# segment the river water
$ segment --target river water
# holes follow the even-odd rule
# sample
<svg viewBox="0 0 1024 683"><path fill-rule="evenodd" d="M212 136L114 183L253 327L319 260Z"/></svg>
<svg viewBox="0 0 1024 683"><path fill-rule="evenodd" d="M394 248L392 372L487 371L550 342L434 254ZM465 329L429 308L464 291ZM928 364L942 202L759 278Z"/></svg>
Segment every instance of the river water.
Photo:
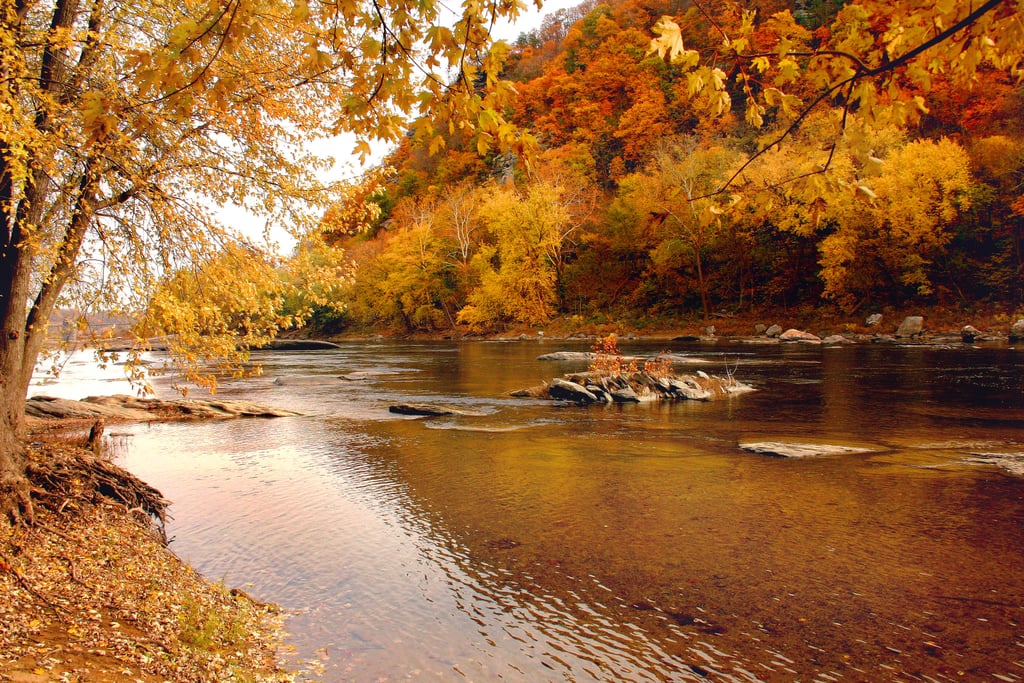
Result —
<svg viewBox="0 0 1024 683"><path fill-rule="evenodd" d="M576 407L508 397L508 393L582 366L538 361L541 352L587 349L551 342L358 343L335 350L260 354L264 376L223 386L219 395L300 410L303 417L126 427L121 438L123 464L173 499L172 548L208 576L288 609L289 661L311 679L327 681L733 681L1024 680L1024 479L969 459L976 453L1024 453L1024 351L1001 348L678 346L691 371L732 372L759 391L718 402ZM756 455L737 446L753 440L864 446L868 453L797 460ZM402 402L447 403L477 412L479 416L421 419L390 415L388 406ZM626 353L655 353L664 347L622 344Z"/></svg>

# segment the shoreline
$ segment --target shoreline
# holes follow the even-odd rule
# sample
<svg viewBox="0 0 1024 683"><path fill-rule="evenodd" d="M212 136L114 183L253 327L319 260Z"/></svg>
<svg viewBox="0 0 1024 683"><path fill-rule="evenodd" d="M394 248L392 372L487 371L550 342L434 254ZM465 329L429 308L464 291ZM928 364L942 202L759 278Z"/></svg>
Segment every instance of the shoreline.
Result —
<svg viewBox="0 0 1024 683"><path fill-rule="evenodd" d="M279 660L284 619L278 608L203 577L166 545L146 503L115 500L123 488L160 494L124 470L84 448L81 435L93 421L80 419L36 418L31 421L30 472L36 519L31 527L0 525L0 680L32 683L58 680L120 683L210 680L282 683L294 680L297 673L284 670Z"/></svg>

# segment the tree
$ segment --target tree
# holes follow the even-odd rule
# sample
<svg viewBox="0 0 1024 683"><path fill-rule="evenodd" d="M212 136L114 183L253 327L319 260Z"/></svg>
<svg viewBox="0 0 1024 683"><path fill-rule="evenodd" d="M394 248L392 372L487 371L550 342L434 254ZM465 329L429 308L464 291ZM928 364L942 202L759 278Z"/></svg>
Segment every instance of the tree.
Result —
<svg viewBox="0 0 1024 683"><path fill-rule="evenodd" d="M502 321L510 321L540 324L551 318L557 299L557 260L572 225L571 215L562 202L563 188L550 182L537 181L521 192L508 185L495 187L492 197L481 207L480 214L493 239L493 244L479 250L471 264L479 273L480 284L470 296L468 303L459 313L458 320L476 326L486 326Z"/></svg>
<svg viewBox="0 0 1024 683"><path fill-rule="evenodd" d="M620 185L620 197L634 206L639 219L651 222L653 234L651 257L654 266L673 271L684 264L693 265L704 319L711 316L710 287L707 259L723 225L722 216L725 210L716 199L707 196L721 183L736 156L734 152L720 146L703 146L691 139L667 146L657 154L646 170L623 179Z"/></svg>
<svg viewBox="0 0 1024 683"><path fill-rule="evenodd" d="M925 96L937 80L947 79L955 87L970 88L982 68L992 68L1018 79L1024 74L1024 38L1021 33L1019 4L1011 0L988 0L979 4L958 0L940 2L864 0L846 5L816 43L788 11L759 18L754 11L712 17L700 1L694 3L720 40L714 51L704 54L683 44L684 29L671 17L665 16L655 25L650 50L686 71L692 97L706 99L710 112L721 115L731 110L730 77L721 67L731 62L735 76L733 83L746 95L746 120L757 128L765 123L767 113L786 121L716 192L723 192L739 180L755 158L785 141L816 110L839 103L843 112L831 134L831 148L815 173L826 172L851 114L855 113L864 121L877 126L914 124L927 110ZM870 156L871 148L863 145L850 150L862 159ZM797 179L792 177L777 179L783 183Z"/></svg>
<svg viewBox="0 0 1024 683"><path fill-rule="evenodd" d="M421 113L420 135L431 136L436 128L459 128L475 135L477 150L528 145L501 113L513 90L497 77L507 48L488 39L492 19L517 14L520 4L503 0L467 4L451 24L441 3L404 0L371 0L365 3L331 3L312 0L186 0L174 3L116 0L2 0L0 8L0 326L0 509L13 518L32 518L26 477L24 399L52 310L80 291L95 295L94 306L139 311L156 283L227 242L209 206L239 204L270 222L291 225L297 232L316 224L332 194L316 177L326 162L308 151L311 143L343 131L395 140L404 134L406 113ZM83 281L89 275L104 278L99 284ZM363 155L370 149L364 140L356 146Z"/></svg>

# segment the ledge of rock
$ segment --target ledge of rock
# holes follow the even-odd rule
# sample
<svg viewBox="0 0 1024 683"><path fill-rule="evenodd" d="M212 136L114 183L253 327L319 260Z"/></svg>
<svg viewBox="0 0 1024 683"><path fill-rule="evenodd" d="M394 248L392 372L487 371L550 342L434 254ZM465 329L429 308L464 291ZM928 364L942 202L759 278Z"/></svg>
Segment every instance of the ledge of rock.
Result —
<svg viewBox="0 0 1024 683"><path fill-rule="evenodd" d="M394 405L389 407L389 412L402 415L431 417L444 416L481 416L482 413L465 410L446 405L436 405L417 403L405 403Z"/></svg>
<svg viewBox="0 0 1024 683"><path fill-rule="evenodd" d="M687 400L708 401L755 390L751 386L737 381L731 377L725 378L709 375L703 372L692 375L655 376L645 372L614 374L593 371L566 375L539 386L511 392L511 396L541 398L572 402L582 405L594 403L624 403L666 400Z"/></svg>
<svg viewBox="0 0 1024 683"><path fill-rule="evenodd" d="M873 449L861 447L821 444L814 444L787 442L748 442L739 444L739 448L746 451L775 457L788 458L808 458L837 455L859 454L873 452Z"/></svg>
<svg viewBox="0 0 1024 683"><path fill-rule="evenodd" d="M328 341L308 339L275 339L270 341L267 345L260 347L260 350L281 351L315 350L334 349L342 348L339 345Z"/></svg>
<svg viewBox="0 0 1024 683"><path fill-rule="evenodd" d="M241 417L281 417L301 415L294 411L271 408L245 400L199 399L166 400L120 395L89 397L80 401L42 396L36 396L26 400L26 416L58 419L107 418L128 421L150 421L180 419L221 419Z"/></svg>

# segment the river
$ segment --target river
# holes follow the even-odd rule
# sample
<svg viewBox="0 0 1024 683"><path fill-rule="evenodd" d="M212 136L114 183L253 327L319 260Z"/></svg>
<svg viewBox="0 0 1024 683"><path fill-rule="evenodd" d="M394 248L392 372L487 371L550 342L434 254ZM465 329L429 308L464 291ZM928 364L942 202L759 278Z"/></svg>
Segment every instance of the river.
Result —
<svg viewBox="0 0 1024 683"><path fill-rule="evenodd" d="M976 453L1024 453L1024 356L1020 349L977 348L676 345L690 369L722 374L727 368L759 391L718 402L576 407L508 397L508 393L582 366L536 360L540 353L587 347L551 342L353 343L336 350L258 354L263 376L222 386L219 396L248 398L305 413L295 418L118 427L122 464L172 498L171 548L208 576L288 609L289 661L313 681L737 681L1024 680L1024 479L970 460ZM737 445L752 440L860 446L869 452L838 457L782 459L746 452ZM448 403L481 413L476 417L407 418L387 412L399 402ZM667 345L621 344L625 353L655 353Z"/></svg>

